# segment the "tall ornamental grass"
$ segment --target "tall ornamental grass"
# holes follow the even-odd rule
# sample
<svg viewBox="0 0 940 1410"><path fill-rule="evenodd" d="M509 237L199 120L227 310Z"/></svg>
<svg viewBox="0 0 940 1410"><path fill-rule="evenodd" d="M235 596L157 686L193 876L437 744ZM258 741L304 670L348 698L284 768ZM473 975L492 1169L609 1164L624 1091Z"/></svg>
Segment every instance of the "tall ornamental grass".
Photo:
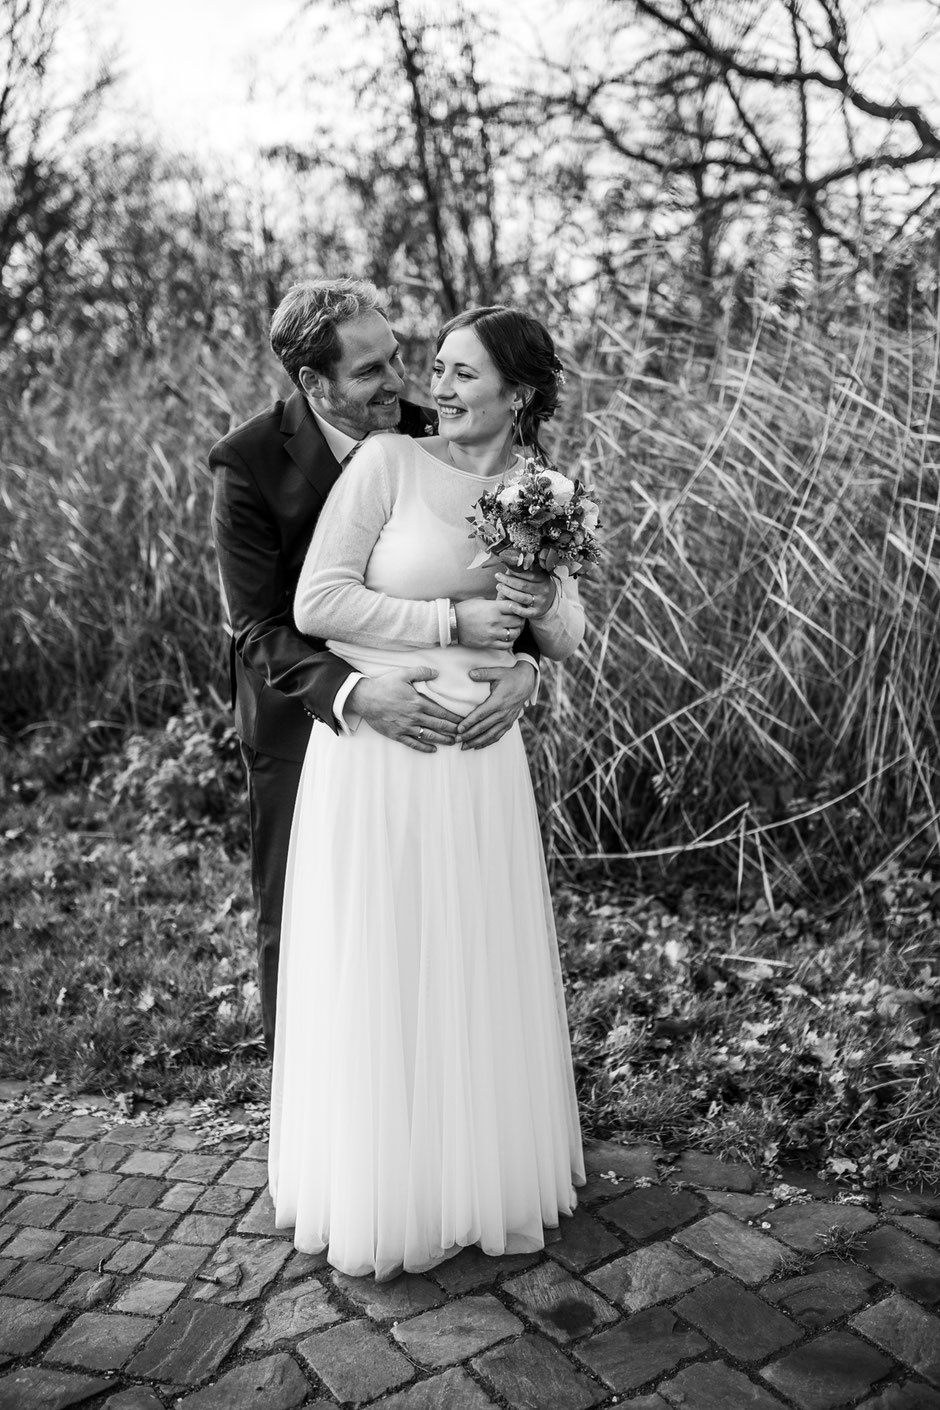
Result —
<svg viewBox="0 0 940 1410"><path fill-rule="evenodd" d="M225 690L217 576L210 541L211 478L205 461L209 446L238 420L275 396L274 367L230 349L212 350L195 342L169 350L162 359L140 357L114 362L88 348L86 357L52 369L15 402L8 396L0 442L0 584L4 605L0 626L0 658L3 664L0 729L9 738L52 720L83 725L160 726L194 694Z"/></svg>
<svg viewBox="0 0 940 1410"><path fill-rule="evenodd" d="M745 337L724 335L704 351L699 331L661 338L609 324L579 368L580 416L569 422L562 454L588 471L603 506L607 557L583 584L590 625L585 648L574 663L555 673L532 744L556 862L639 854L720 863L773 906L810 886L832 894L854 881L924 860L938 841L938 692L940 688L940 565L937 552L940 429L936 331L893 331L871 317L793 329L767 319Z"/></svg>
<svg viewBox="0 0 940 1410"><path fill-rule="evenodd" d="M545 670L540 702L525 723L551 863L558 869L636 855L717 865L773 907L808 890L838 892L865 877L924 863L938 839L938 464L937 329L898 330L858 312L790 327L769 317L745 330L705 327L663 331L613 317L565 358L571 371L556 453L561 466L592 479L602 504L605 556L582 585L591 624L575 661ZM9 394L0 435L0 657L3 663L0 727L9 740L49 720L160 726L184 704L225 690L216 574L209 539L210 480L204 456L214 438L270 400L279 385L270 357L192 344L154 360L111 366L92 350L82 365L54 370L15 402Z"/></svg>

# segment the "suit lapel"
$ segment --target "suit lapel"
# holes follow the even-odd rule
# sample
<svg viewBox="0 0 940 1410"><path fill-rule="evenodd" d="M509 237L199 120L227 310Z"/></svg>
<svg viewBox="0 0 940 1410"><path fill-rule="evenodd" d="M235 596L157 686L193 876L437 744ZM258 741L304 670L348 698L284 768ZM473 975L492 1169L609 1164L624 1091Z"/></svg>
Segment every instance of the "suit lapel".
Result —
<svg viewBox="0 0 940 1410"><path fill-rule="evenodd" d="M325 499L341 474L342 468L330 449L301 392L296 390L285 402L279 430L287 437L284 448L288 455L312 486ZM418 438L437 430L436 412L402 400L402 414L398 431Z"/></svg>
<svg viewBox="0 0 940 1410"><path fill-rule="evenodd" d="M341 474L341 467L330 449L301 392L296 390L286 401L279 430L287 437L284 448L287 454L316 491L325 499Z"/></svg>

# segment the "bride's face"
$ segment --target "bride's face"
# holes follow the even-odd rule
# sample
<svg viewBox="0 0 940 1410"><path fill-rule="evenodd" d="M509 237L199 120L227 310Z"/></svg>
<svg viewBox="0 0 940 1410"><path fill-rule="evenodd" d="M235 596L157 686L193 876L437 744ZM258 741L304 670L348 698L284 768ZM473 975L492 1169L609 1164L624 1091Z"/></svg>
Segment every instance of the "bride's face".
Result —
<svg viewBox="0 0 940 1410"><path fill-rule="evenodd" d="M506 386L481 341L471 326L452 331L444 341L434 362L431 381L431 394L438 408L440 434L448 441L461 446L482 445L503 441L511 432L513 402L518 389Z"/></svg>

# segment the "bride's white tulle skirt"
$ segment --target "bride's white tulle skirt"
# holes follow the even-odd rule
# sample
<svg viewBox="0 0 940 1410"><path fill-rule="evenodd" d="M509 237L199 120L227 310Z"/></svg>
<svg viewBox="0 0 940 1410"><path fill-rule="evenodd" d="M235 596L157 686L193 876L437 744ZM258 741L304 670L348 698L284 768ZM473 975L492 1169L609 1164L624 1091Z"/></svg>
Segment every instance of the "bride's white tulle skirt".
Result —
<svg viewBox="0 0 940 1410"><path fill-rule="evenodd" d="M270 1180L278 1227L294 1227L294 1244L306 1252L328 1251L329 1263L349 1274L391 1278L401 1271L424 1271L472 1243L493 1255L536 1250L544 1245L543 1229L574 1209L584 1174L562 983L533 793L518 725L491 747L472 752L446 746L427 756L381 737L363 723L352 738L315 726L299 790L287 875L272 1089Z"/></svg>

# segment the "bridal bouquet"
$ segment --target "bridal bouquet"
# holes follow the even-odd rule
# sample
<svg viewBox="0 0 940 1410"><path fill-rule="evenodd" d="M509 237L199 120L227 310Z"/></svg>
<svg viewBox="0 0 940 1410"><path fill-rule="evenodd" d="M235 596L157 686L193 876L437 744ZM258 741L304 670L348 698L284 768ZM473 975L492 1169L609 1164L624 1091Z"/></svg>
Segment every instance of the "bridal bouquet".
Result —
<svg viewBox="0 0 940 1410"><path fill-rule="evenodd" d="M495 559L509 566L526 569L537 566L559 577L578 575L588 564L598 561L599 547L595 534L599 520L599 508L579 481L570 479L545 462L528 457L520 471L494 491L482 494L467 521L473 526L470 536L483 544L470 566L475 569Z"/></svg>

